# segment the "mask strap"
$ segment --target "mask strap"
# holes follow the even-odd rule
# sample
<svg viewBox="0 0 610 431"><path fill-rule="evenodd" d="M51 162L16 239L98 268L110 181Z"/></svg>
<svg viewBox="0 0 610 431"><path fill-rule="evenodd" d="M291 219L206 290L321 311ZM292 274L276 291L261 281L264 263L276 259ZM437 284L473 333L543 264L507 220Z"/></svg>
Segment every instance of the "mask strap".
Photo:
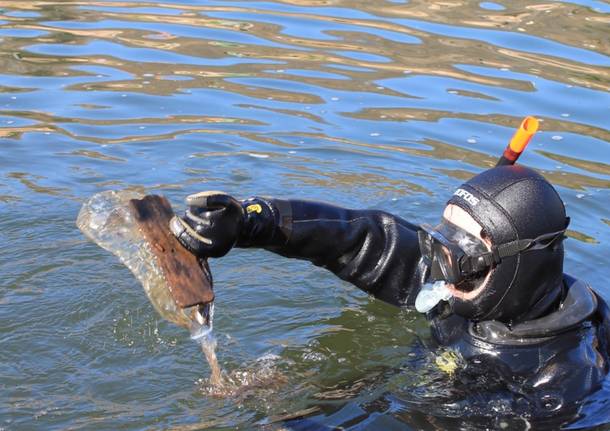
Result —
<svg viewBox="0 0 610 431"><path fill-rule="evenodd" d="M504 258L516 255L523 251L532 250L538 250L546 248L553 244L559 238L565 238L565 229L560 231L545 234L541 235L534 239L525 239L512 241L498 246L493 246L490 252L469 258L470 265L466 264L464 270L476 272L481 271L493 264L498 264Z"/></svg>
<svg viewBox="0 0 610 431"><path fill-rule="evenodd" d="M514 241L504 244L499 245L496 249L496 254L492 247L492 253L493 254L501 259L507 257L515 255L523 251L544 249L550 246L556 240L561 237L564 238L565 229L560 231L545 234L541 235L534 239L526 239ZM544 242L550 239L550 242Z"/></svg>

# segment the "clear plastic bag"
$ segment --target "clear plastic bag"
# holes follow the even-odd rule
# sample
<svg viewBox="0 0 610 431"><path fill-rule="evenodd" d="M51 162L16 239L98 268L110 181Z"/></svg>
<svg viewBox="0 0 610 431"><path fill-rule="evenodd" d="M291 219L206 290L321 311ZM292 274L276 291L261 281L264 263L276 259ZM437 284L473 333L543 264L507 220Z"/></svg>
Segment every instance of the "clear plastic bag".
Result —
<svg viewBox="0 0 610 431"><path fill-rule="evenodd" d="M127 190L122 191L106 191L94 195L84 203L79 213L76 223L78 228L90 239L101 247L117 256L124 265L128 267L141 284L153 306L163 318L193 331L195 322L193 318L193 310L179 308L171 296L165 277L149 245L139 228L129 207L129 200L134 199L141 199L143 194Z"/></svg>

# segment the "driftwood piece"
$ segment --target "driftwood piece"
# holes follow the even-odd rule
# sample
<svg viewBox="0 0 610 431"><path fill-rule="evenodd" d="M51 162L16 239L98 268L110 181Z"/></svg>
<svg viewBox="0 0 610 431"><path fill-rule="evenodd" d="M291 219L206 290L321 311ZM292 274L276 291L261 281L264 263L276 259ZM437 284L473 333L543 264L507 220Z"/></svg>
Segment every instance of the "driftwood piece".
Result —
<svg viewBox="0 0 610 431"><path fill-rule="evenodd" d="M172 297L179 307L184 308L211 302L214 298L212 287L212 281L207 261L200 261L179 243L169 229L169 223L174 214L169 201L164 197L156 195L148 195L141 199L134 199L130 200L130 206L138 225L156 257L165 276Z"/></svg>

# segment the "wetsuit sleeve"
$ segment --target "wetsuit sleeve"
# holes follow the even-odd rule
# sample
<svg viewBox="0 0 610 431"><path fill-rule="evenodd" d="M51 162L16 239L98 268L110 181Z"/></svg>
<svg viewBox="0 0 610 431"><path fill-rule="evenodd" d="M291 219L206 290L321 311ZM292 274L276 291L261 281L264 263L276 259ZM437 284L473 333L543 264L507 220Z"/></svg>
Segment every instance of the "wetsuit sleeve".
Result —
<svg viewBox="0 0 610 431"><path fill-rule="evenodd" d="M268 230L265 237L248 246L259 246L283 256L307 260L320 267L326 268L342 279L352 283L361 289L387 302L397 305L412 305L421 284L421 268L416 226L386 212L373 210L352 210L317 202L297 200L284 200L264 198L274 213L274 229Z"/></svg>

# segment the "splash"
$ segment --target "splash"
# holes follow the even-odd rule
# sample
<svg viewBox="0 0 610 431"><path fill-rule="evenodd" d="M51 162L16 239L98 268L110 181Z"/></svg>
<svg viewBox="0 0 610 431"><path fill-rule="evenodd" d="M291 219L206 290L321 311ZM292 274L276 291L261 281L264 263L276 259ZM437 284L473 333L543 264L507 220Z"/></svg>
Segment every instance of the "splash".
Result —
<svg viewBox="0 0 610 431"><path fill-rule="evenodd" d="M211 304L208 316L207 324L202 321L195 321L191 327L191 338L199 343L204 354L210 366L211 372L209 379L199 381L202 391L211 396L219 398L243 398L254 392L276 387L287 380L275 369L275 362L280 357L270 354L264 355L256 361L255 366L248 369L237 369L228 374L223 372L219 364L216 354L217 340L213 333L214 304Z"/></svg>
<svg viewBox="0 0 610 431"><path fill-rule="evenodd" d="M199 379L198 384L201 392L216 398L232 398L238 401L247 399L251 397L255 399L262 400L269 396L287 383L288 379L278 368L280 357L273 354L265 354L257 359L253 364L225 373L219 367L216 371L212 368L210 379ZM211 366L215 357L216 341L212 336L201 342L202 349Z"/></svg>
<svg viewBox="0 0 610 431"><path fill-rule="evenodd" d="M204 354L209 364L211 370L211 374L209 381L211 386L217 388L224 388L224 381L221 367L220 366L216 354L217 341L212 332L213 328L214 304L209 304L210 309L207 313L208 317L207 322L203 319L193 321L190 329L191 333L191 338L199 343Z"/></svg>
<svg viewBox="0 0 610 431"><path fill-rule="evenodd" d="M210 366L211 372L210 379L209 379L211 386L218 388L222 388L225 386L222 371L217 358L215 350L217 345L216 338L210 333L202 338L200 342L201 347L204 354Z"/></svg>
<svg viewBox="0 0 610 431"><path fill-rule="evenodd" d="M210 304L183 309L177 306L172 297L165 277L148 243L138 227L135 219L129 208L129 200L134 199L141 199L143 194L130 191L106 191L96 194L84 203L79 213L76 224L85 235L99 246L117 256L124 265L128 267L141 284L154 308L164 319L189 329L193 339L199 342L212 371L211 381L216 386L222 386L222 373L215 353L216 341L212 334L212 326L214 305Z"/></svg>
<svg viewBox="0 0 610 431"><path fill-rule="evenodd" d="M129 200L134 199L141 199L144 194L127 191L107 191L96 194L84 203L79 213L76 223L78 228L90 239L101 247L117 256L124 265L128 267L141 284L150 301L158 313L165 319L184 327L189 328L192 323L192 310L179 308L172 298L164 275L147 241L139 229L135 219L129 208Z"/></svg>
<svg viewBox="0 0 610 431"><path fill-rule="evenodd" d="M134 199L142 199L143 194L130 191L106 191L93 196L83 204L77 219L77 226L87 237L101 247L117 256L124 265L128 267L141 284L151 303L163 318L190 330L191 338L199 344L209 364L211 372L209 379L200 380L202 392L215 397L244 397L262 390L271 390L286 382L286 378L275 368L276 355L266 355L258 359L252 367L235 370L230 373L223 372L216 355L217 341L213 333L214 304L201 305L184 309L178 307L171 296L166 279L149 244L141 232L129 207L129 200Z"/></svg>

